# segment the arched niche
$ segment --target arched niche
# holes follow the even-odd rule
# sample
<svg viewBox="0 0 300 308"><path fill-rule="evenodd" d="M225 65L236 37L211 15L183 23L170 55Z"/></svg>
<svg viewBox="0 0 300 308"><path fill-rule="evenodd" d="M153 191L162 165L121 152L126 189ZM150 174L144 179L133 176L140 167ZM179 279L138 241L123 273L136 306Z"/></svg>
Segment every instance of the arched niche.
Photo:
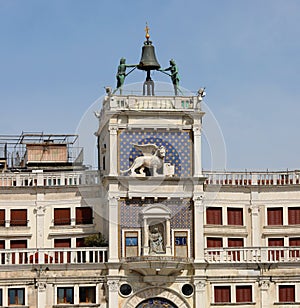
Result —
<svg viewBox="0 0 300 308"><path fill-rule="evenodd" d="M142 250L144 256L149 255L162 255L171 256L171 251L170 226L171 212L169 208L163 204L155 204L147 206L141 211L141 218L143 222L143 246Z"/></svg>

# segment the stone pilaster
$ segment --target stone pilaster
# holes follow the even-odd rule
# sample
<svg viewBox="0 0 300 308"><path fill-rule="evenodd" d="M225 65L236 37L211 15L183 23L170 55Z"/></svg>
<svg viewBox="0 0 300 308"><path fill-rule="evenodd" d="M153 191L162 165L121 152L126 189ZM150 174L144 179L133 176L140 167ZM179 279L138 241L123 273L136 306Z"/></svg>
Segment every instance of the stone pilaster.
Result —
<svg viewBox="0 0 300 308"><path fill-rule="evenodd" d="M194 154L194 176L197 177L202 175L201 153L201 128L200 124L194 124L193 128L194 142L193 146L194 146L193 150Z"/></svg>
<svg viewBox="0 0 300 308"><path fill-rule="evenodd" d="M204 241L204 211L203 194L196 194L198 195L194 195L193 202L194 200L194 242L195 262L204 262L204 246L205 248Z"/></svg>
<svg viewBox="0 0 300 308"><path fill-rule="evenodd" d="M206 281L203 279L194 279L195 293L195 307L200 307L205 308L210 306L208 304L206 307L207 302L206 297Z"/></svg>
<svg viewBox="0 0 300 308"><path fill-rule="evenodd" d="M117 279L108 278L107 284L108 290L108 308L114 308L118 307L118 296L119 284L119 280Z"/></svg>
<svg viewBox="0 0 300 308"><path fill-rule="evenodd" d="M118 150L117 143L118 145L117 134L117 126L115 125L110 125L109 128L109 138L110 142L109 157L109 175L113 176L117 176L118 174L117 170L118 162Z"/></svg>
<svg viewBox="0 0 300 308"><path fill-rule="evenodd" d="M119 197L109 195L109 202L108 206L109 212L109 257L108 261L111 262L118 262L119 260L118 252L119 242L118 243L119 237L119 233L118 235L119 227L119 208L118 203Z"/></svg>
<svg viewBox="0 0 300 308"><path fill-rule="evenodd" d="M269 278L261 278L259 282L260 292L260 308L268 308L272 306L272 304L270 301L269 288L270 290L270 282Z"/></svg>

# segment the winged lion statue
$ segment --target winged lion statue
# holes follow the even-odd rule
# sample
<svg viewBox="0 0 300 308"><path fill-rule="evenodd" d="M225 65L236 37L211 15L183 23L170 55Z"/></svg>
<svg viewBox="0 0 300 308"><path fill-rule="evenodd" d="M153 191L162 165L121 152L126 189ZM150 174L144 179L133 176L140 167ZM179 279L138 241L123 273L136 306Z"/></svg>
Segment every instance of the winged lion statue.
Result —
<svg viewBox="0 0 300 308"><path fill-rule="evenodd" d="M164 146L158 146L155 144L148 144L140 145L134 144L135 149L142 151L143 155L144 156L140 156L136 157L129 169L122 171L119 172L123 173L130 172L131 176L135 176L140 175L145 176L146 174L143 169L147 168L152 169L152 173L153 177L158 175L157 170L161 168L163 165L166 150ZM139 168L139 174L134 171Z"/></svg>

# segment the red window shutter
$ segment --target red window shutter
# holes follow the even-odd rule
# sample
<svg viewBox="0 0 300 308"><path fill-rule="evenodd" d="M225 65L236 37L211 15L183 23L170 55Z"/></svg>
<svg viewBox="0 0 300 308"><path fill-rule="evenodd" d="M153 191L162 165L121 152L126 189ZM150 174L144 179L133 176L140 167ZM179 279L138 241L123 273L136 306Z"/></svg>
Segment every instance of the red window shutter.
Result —
<svg viewBox="0 0 300 308"><path fill-rule="evenodd" d="M220 207L208 207L206 210L206 216L207 224L222 225L222 208Z"/></svg>
<svg viewBox="0 0 300 308"><path fill-rule="evenodd" d="M252 287L250 286L237 286L236 289L236 302L252 302Z"/></svg>
<svg viewBox="0 0 300 308"><path fill-rule="evenodd" d="M289 225L293 225L300 224L300 207L289 207L288 210L288 223Z"/></svg>
<svg viewBox="0 0 300 308"><path fill-rule="evenodd" d="M77 208L76 209L76 224L92 224L93 222L93 212L91 207L79 207Z"/></svg>
<svg viewBox="0 0 300 308"><path fill-rule="evenodd" d="M57 248L70 248L71 246L71 239L55 239L54 242L54 247Z"/></svg>
<svg viewBox="0 0 300 308"><path fill-rule="evenodd" d="M4 240L0 240L0 249L5 249L5 241Z"/></svg>
<svg viewBox="0 0 300 308"><path fill-rule="evenodd" d="M227 224L230 225L243 225L243 209L241 208L228 208L227 211Z"/></svg>
<svg viewBox="0 0 300 308"><path fill-rule="evenodd" d="M268 241L268 246L271 247L283 247L284 245L284 239L282 238L269 238Z"/></svg>
<svg viewBox="0 0 300 308"><path fill-rule="evenodd" d="M216 248L221 247L223 246L222 239L223 238L207 238L207 247L210 248Z"/></svg>
<svg viewBox="0 0 300 308"><path fill-rule="evenodd" d="M230 287L231 286L215 286L214 291L214 297L215 303L229 303L231 302Z"/></svg>
<svg viewBox="0 0 300 308"><path fill-rule="evenodd" d="M84 238L76 238L76 247L85 247Z"/></svg>
<svg viewBox="0 0 300 308"><path fill-rule="evenodd" d="M54 209L54 225L69 225L71 224L70 213L70 208L63 208L61 209Z"/></svg>
<svg viewBox="0 0 300 308"><path fill-rule="evenodd" d="M10 212L11 217L10 224L12 226L27 226L27 209L12 209Z"/></svg>
<svg viewBox="0 0 300 308"><path fill-rule="evenodd" d="M228 241L228 247L242 247L244 246L243 242L244 243L243 239L237 238L229 238Z"/></svg>
<svg viewBox="0 0 300 308"><path fill-rule="evenodd" d="M267 211L267 215L268 225L283 225L283 209L281 208L268 208Z"/></svg>
<svg viewBox="0 0 300 308"><path fill-rule="evenodd" d="M1 209L0 212L0 226L5 226L5 209Z"/></svg>
<svg viewBox="0 0 300 308"><path fill-rule="evenodd" d="M293 285L282 285L284 286L279 286L279 302L295 302L295 286Z"/></svg>
<svg viewBox="0 0 300 308"><path fill-rule="evenodd" d="M296 246L300 247L300 238L299 237L297 238L290 238L289 241L289 246Z"/></svg>
<svg viewBox="0 0 300 308"><path fill-rule="evenodd" d="M10 243L10 248L13 249L26 249L27 247L27 240L11 240Z"/></svg>

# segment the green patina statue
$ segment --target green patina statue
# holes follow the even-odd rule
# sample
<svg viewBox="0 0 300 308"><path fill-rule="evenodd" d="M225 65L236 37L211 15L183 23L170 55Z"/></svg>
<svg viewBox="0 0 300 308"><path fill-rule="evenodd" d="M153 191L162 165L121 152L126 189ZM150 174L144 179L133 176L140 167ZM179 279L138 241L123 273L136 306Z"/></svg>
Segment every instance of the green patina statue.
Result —
<svg viewBox="0 0 300 308"><path fill-rule="evenodd" d="M174 88L175 95L179 94L178 93L179 87L179 82L180 80L177 66L174 60L172 58L170 61L170 67L169 67L165 69L161 69L159 70L163 72L168 71L172 72L171 73L170 75L168 74L171 78Z"/></svg>
<svg viewBox="0 0 300 308"><path fill-rule="evenodd" d="M117 89L121 88L123 86L125 79L126 76L134 70L132 70L126 74L126 68L129 67L134 67L134 69L135 69L137 65L127 65L126 63L126 59L122 57L120 60L120 64L119 64L117 73L116 77L117 79Z"/></svg>

